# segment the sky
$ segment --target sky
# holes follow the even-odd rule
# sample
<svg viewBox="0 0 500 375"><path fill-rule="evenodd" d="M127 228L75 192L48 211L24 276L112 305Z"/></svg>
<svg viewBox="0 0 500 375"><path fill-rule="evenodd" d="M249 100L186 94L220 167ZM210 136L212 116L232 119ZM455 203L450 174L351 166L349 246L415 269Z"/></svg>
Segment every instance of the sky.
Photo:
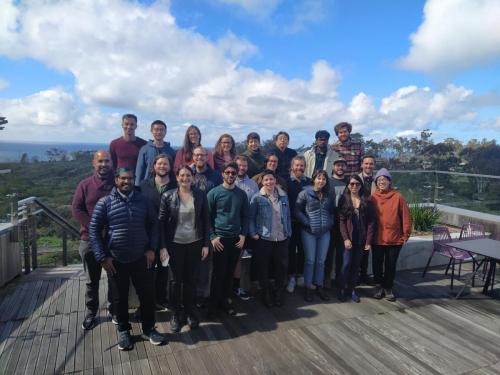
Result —
<svg viewBox="0 0 500 375"><path fill-rule="evenodd" d="M265 140L280 130L289 131L291 147L313 143L315 130L327 129L335 139L333 125L346 120L367 139L378 140L400 136L418 136L423 129L430 129L436 142L452 137L464 142L474 138L499 139L500 128L500 1L496 0L181 0L138 1L116 0L0 0L0 116L6 116L10 123L0 133L0 141L107 143L121 135L121 114L134 113L139 117L137 135L150 139L149 124L158 118L168 124L167 140L179 146L189 123L201 128L203 145L212 146L222 133L231 133L237 141L244 140L247 133L257 130Z"/></svg>

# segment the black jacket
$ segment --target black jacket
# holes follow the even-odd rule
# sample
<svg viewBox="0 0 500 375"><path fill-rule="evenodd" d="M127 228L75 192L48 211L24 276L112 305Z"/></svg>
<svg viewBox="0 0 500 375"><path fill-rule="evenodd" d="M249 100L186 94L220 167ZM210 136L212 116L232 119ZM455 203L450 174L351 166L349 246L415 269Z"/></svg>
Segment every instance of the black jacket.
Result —
<svg viewBox="0 0 500 375"><path fill-rule="evenodd" d="M160 207L161 195L167 191L173 189L177 187L177 183L175 179L171 179L167 185L163 187L161 191L158 191L155 182L155 178L153 177L142 181L140 185L140 190L143 195L148 199L154 208L156 217L157 217Z"/></svg>
<svg viewBox="0 0 500 375"><path fill-rule="evenodd" d="M174 238L178 220L178 216L180 205L180 200L177 188L166 191L162 196L161 200L158 218L160 222L161 242L161 248L168 247L172 243ZM207 199L205 193L197 189L193 189L193 194L195 214L195 229L198 237L202 238L204 247L209 245L209 219Z"/></svg>

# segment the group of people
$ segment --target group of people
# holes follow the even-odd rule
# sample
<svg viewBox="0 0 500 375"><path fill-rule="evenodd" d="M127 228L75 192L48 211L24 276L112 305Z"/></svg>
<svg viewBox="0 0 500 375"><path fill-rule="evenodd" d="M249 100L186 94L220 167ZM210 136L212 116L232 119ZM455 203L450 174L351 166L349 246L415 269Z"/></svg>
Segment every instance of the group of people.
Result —
<svg viewBox="0 0 500 375"><path fill-rule="evenodd" d="M375 284L374 297L394 301L393 285L399 251L410 236L411 224L408 206L402 195L391 187L391 174L382 167L375 175L375 158L365 154L361 143L351 137L352 125L343 121L333 128L339 140L330 145L328 130L317 131L313 146L302 155L289 147L289 134L283 130L276 134L274 146L267 155L262 154L259 135L253 132L247 135L245 152L237 156L234 138L228 134L221 135L212 151L201 145L201 132L194 124L187 128L182 147L175 152L166 140L167 125L158 119L151 124L152 141L147 142L135 135L137 117L130 113L122 117L123 136L112 141L108 149L95 152L93 162L94 174L79 183L72 202L73 217L81 223L79 250L87 277L86 303L87 313L81 327L89 331L97 324L99 285L102 268L108 273L108 313L119 332L118 349L127 350L133 347L128 314L129 284L133 284L141 305L136 313L140 318L144 337L156 346L165 343L166 337L155 329L155 310L172 309L170 324L171 332L179 332L185 324L195 330L200 323L196 308L207 302L207 319L215 319L220 310L235 316L234 298L249 299L249 293L240 281L242 259L251 258L250 276L265 306L283 306L285 290L292 294L297 286L304 287L304 300L310 303L316 294L322 301L331 299L328 291L335 283L338 301L361 302L355 288L358 283ZM368 274L369 253L372 257L373 281Z"/></svg>

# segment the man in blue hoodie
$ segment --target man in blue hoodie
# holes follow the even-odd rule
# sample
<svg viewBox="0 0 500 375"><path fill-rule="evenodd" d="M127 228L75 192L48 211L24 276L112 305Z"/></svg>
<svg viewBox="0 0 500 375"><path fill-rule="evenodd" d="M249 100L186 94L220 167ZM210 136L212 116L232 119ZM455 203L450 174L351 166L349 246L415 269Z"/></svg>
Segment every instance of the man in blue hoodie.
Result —
<svg viewBox="0 0 500 375"><path fill-rule="evenodd" d="M154 120L150 129L154 139L149 141L146 145L142 146L139 152L136 166L135 175L136 176L135 185L139 186L141 182L154 176L152 169L154 158L160 154L167 154L175 161L175 152L168 142L164 140L167 133L167 126L162 120Z"/></svg>

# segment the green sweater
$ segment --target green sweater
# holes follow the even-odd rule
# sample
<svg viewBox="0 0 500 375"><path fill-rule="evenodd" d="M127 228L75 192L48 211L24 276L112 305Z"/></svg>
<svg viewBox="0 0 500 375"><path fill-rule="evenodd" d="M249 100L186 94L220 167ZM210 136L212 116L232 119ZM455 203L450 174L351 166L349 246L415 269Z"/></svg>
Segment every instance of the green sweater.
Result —
<svg viewBox="0 0 500 375"><path fill-rule="evenodd" d="M227 238L232 237L236 237L241 234L246 236L248 232L249 214L249 206L248 199L245 192L241 189L237 187L233 189L226 189L223 185L219 185L208 192L207 196L210 225L210 239L217 237L222 237Z"/></svg>

